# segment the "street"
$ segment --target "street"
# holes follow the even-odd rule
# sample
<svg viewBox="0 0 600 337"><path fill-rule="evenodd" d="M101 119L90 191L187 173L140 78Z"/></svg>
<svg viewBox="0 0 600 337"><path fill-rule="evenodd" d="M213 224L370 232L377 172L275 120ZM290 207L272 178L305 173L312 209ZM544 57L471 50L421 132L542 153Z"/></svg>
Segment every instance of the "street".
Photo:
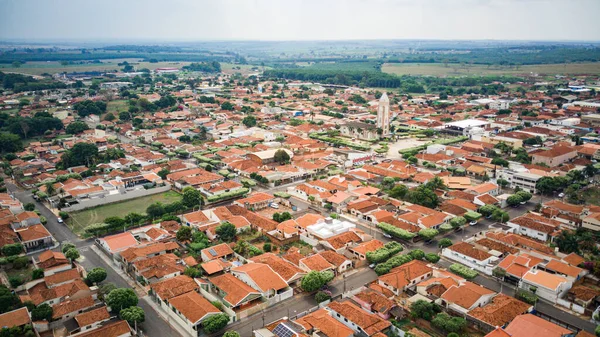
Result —
<svg viewBox="0 0 600 337"><path fill-rule="evenodd" d="M80 252L81 257L79 262L86 270L90 270L95 267L101 267L105 269L107 273L107 278L104 282L114 283L118 287L131 288L125 279L120 275L115 272L113 268L104 261L91 247L94 244L92 240L83 240L79 238L64 224L58 223L56 215L49 210L45 205L34 200L30 192L21 190L13 184L7 182L6 184L9 191L19 200L24 204L29 203L34 203L42 216L47 219L46 227L61 244L68 242L72 243L77 247ZM139 325L145 334L151 337L172 336L180 335L174 330L144 301L141 298L138 304L144 310L146 318L145 322ZM56 251L61 250L58 247Z"/></svg>

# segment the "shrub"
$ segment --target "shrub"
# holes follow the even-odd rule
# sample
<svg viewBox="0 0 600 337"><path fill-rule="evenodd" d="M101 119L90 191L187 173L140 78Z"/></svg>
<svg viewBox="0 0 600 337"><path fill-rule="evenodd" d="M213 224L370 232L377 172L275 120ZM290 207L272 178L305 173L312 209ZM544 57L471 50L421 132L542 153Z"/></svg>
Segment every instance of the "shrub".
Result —
<svg viewBox="0 0 600 337"><path fill-rule="evenodd" d="M465 319L460 317L452 317L445 313L438 313L435 318L431 321L432 325L440 329L442 329L448 332L452 332L456 333L462 331L466 327L467 323Z"/></svg>
<svg viewBox="0 0 600 337"><path fill-rule="evenodd" d="M410 240L416 236L416 234L410 232L403 229L398 228L390 224L383 222L379 222L381 223L378 223L377 227L384 231L386 233L394 237L405 240Z"/></svg>
<svg viewBox="0 0 600 337"><path fill-rule="evenodd" d="M451 246L452 246L453 243L452 243L451 239L447 238L444 238L439 241L438 246L441 248L445 248Z"/></svg>
<svg viewBox="0 0 600 337"><path fill-rule="evenodd" d="M218 201L232 198L245 195L249 192L249 188L242 188L237 190L229 192L222 193L217 195L214 195L207 197L207 201L210 202L214 202Z"/></svg>
<svg viewBox="0 0 600 337"><path fill-rule="evenodd" d="M367 252L366 256L368 261L371 263L379 263L388 260L390 257L403 250L403 246L398 243L393 241L386 244L385 246L374 251Z"/></svg>
<svg viewBox="0 0 600 337"><path fill-rule="evenodd" d="M26 256L18 256L13 262L13 268L18 269L23 269L27 267L27 266L30 262L30 258Z"/></svg>
<svg viewBox="0 0 600 337"><path fill-rule="evenodd" d="M392 269L399 266L409 262L413 260L413 257L409 254L405 254L403 255L397 255L391 258L387 261L385 263L381 263L376 266L375 271L378 275L381 275L386 274Z"/></svg>
<svg viewBox="0 0 600 337"><path fill-rule="evenodd" d="M23 250L23 248L22 244L18 243L13 243L15 244L8 244L3 246L1 250L3 255L7 256L11 256L20 254Z"/></svg>
<svg viewBox="0 0 600 337"><path fill-rule="evenodd" d="M418 235L422 237L426 240L430 240L434 238L435 236L439 234L439 231L435 229L423 229L418 232Z"/></svg>
<svg viewBox="0 0 600 337"><path fill-rule="evenodd" d="M23 284L24 282L24 281L21 277L17 275L12 275L14 276L9 276L8 280L12 288L15 288Z"/></svg>
<svg viewBox="0 0 600 337"><path fill-rule="evenodd" d="M225 314L218 314L209 317L203 322L204 330L205 334L211 334L218 331L222 329L227 325L229 321L229 317Z"/></svg>
<svg viewBox="0 0 600 337"><path fill-rule="evenodd" d="M320 303L331 299L331 295L323 291L320 291L315 294L315 299L317 303Z"/></svg>
<svg viewBox="0 0 600 337"><path fill-rule="evenodd" d="M426 254L425 255L425 259L429 262L433 263L437 263L440 259L440 256L434 253L428 253Z"/></svg>
<svg viewBox="0 0 600 337"><path fill-rule="evenodd" d="M411 259L418 260L422 260L425 256L425 254L423 250L419 249L415 249L407 253L413 258Z"/></svg>
<svg viewBox="0 0 600 337"><path fill-rule="evenodd" d="M454 263L456 264L452 264L449 268L450 271L469 280L475 278L478 274L478 272L458 263Z"/></svg>
<svg viewBox="0 0 600 337"><path fill-rule="evenodd" d="M529 292L525 290L520 289L516 292L515 297L518 299L522 300L527 303L533 305L537 302L538 298L538 296L531 292Z"/></svg>

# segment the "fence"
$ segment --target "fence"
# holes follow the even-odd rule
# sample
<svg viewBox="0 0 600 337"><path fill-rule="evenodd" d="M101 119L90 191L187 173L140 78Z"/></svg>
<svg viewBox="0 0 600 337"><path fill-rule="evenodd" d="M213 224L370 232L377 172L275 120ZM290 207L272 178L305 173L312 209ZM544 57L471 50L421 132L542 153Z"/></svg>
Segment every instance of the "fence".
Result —
<svg viewBox="0 0 600 337"><path fill-rule="evenodd" d="M130 191L123 194L111 194L104 197L89 199L80 200L79 203L70 206L62 209L64 211L70 212L77 211L98 206L101 206L109 204L151 195L165 192L171 190L171 185L167 184L167 185L159 187L148 189L143 189L143 188Z"/></svg>

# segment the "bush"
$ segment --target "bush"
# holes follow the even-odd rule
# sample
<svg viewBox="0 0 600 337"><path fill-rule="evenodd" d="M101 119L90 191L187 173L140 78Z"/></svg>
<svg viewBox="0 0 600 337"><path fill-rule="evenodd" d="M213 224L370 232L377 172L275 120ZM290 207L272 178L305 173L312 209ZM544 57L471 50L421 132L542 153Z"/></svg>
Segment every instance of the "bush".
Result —
<svg viewBox="0 0 600 337"><path fill-rule="evenodd" d="M413 257L409 254L405 254L403 255L397 255L391 258L387 261L385 263L381 263L376 266L375 271L378 275L381 275L386 274L392 269L399 266L409 262L413 260Z"/></svg>
<svg viewBox="0 0 600 337"><path fill-rule="evenodd" d="M433 263L437 263L440 259L440 256L434 253L428 253L426 254L425 255L425 259L429 262Z"/></svg>
<svg viewBox="0 0 600 337"><path fill-rule="evenodd" d="M209 316L203 323L204 328L203 328L205 333L207 334L211 334L218 331L222 329L228 324L229 320L229 316L225 314L216 314L218 315Z"/></svg>
<svg viewBox="0 0 600 337"><path fill-rule="evenodd" d="M12 275L14 276L9 276L8 280L12 288L16 288L24 283L24 281L21 277L17 275Z"/></svg>
<svg viewBox="0 0 600 337"><path fill-rule="evenodd" d="M44 277L44 269L40 268L33 270L32 275L32 279L40 279Z"/></svg>
<svg viewBox="0 0 600 337"><path fill-rule="evenodd" d="M452 317L445 313L438 313L435 318L431 321L432 325L440 329L442 329L448 332L452 332L456 333L462 331L466 327L467 323L465 319L460 317Z"/></svg>
<svg viewBox="0 0 600 337"><path fill-rule="evenodd" d="M450 271L469 280L475 278L478 274L478 272L458 263L453 263L449 268Z"/></svg>
<svg viewBox="0 0 600 337"><path fill-rule="evenodd" d="M207 197L207 201L210 202L215 202L227 199L233 198L247 194L250 190L247 188L242 188L237 190L229 192L222 193L217 195L214 195Z"/></svg>
<svg viewBox="0 0 600 337"><path fill-rule="evenodd" d="M47 304L42 304L34 308L31 312L31 316L32 320L36 321L41 320L48 320L48 321L52 318L53 310L51 306Z"/></svg>
<svg viewBox="0 0 600 337"><path fill-rule="evenodd" d="M433 316L437 313L441 311L438 305L434 303L430 303L426 301L422 300L418 300L411 304L410 309L410 313L411 317L416 318L421 318L431 322Z"/></svg>
<svg viewBox="0 0 600 337"><path fill-rule="evenodd" d="M415 249L407 253L413 258L411 259L418 260L422 260L425 256L425 254L423 250L419 249Z"/></svg>
<svg viewBox="0 0 600 337"><path fill-rule="evenodd" d="M15 244L8 244L3 246L1 250L3 255L7 256L11 256L20 254L23 250L23 248L22 244L18 243L13 243Z"/></svg>
<svg viewBox="0 0 600 337"><path fill-rule="evenodd" d="M418 232L419 237L420 236L424 238L423 239L427 240L431 240L432 239L437 235L439 234L439 231L435 229L423 229Z"/></svg>
<svg viewBox="0 0 600 337"><path fill-rule="evenodd" d="M538 299L538 296L531 292L529 292L525 290L520 289L516 292L515 296L516 298L521 300L534 306Z"/></svg>
<svg viewBox="0 0 600 337"><path fill-rule="evenodd" d="M385 246L374 251L367 252L366 254L367 260L371 263L379 263L388 260L392 256L403 250L403 246L394 241L393 241L386 244Z"/></svg>
<svg viewBox="0 0 600 337"><path fill-rule="evenodd" d="M444 238L439 241L438 246L441 248L445 248L451 246L452 246L453 243L452 243L451 239L447 238Z"/></svg>
<svg viewBox="0 0 600 337"><path fill-rule="evenodd" d="M18 256L13 262L13 268L18 269L23 269L27 267L27 266L30 262L30 258L26 256Z"/></svg>
<svg viewBox="0 0 600 337"><path fill-rule="evenodd" d="M326 292L322 291L320 291L315 294L315 299L317 303L320 303L331 299L331 295Z"/></svg>
<svg viewBox="0 0 600 337"><path fill-rule="evenodd" d="M410 232L396 227L390 224L383 222L377 223L377 227L384 231L386 233L394 237L404 240L410 240L416 236L416 234Z"/></svg>

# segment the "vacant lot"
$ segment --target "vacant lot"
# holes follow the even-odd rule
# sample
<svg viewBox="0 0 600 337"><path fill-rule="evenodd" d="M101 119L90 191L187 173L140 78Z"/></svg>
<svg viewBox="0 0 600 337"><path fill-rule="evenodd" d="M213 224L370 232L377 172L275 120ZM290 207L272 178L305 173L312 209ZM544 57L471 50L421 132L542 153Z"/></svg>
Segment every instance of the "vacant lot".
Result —
<svg viewBox="0 0 600 337"><path fill-rule="evenodd" d="M126 100L116 100L108 102L106 112L109 113L113 113L114 116L118 118L118 116L119 112L128 110L128 101Z"/></svg>
<svg viewBox="0 0 600 337"><path fill-rule="evenodd" d="M71 213L71 220L69 220L69 225L76 234L81 234L87 225L103 222L105 218L114 216L123 217L127 214L133 212L145 214L146 209L151 203L160 202L164 204L172 203L181 199L181 195L173 191L169 191L167 192L153 195L129 200L122 202L105 205L77 212Z"/></svg>
<svg viewBox="0 0 600 337"><path fill-rule="evenodd" d="M596 187L592 187L581 190L579 194L580 194L579 198L584 201L588 204L596 205L600 205L600 188Z"/></svg>
<svg viewBox="0 0 600 337"><path fill-rule="evenodd" d="M383 72L399 75L420 75L443 76L493 75L528 75L533 73L549 75L560 74L600 74L600 63L585 63L561 64L529 65L519 66L518 69L514 67L506 67L479 65L467 65L463 66L458 64L430 64L426 63L420 64L406 63L408 64L394 63L387 63L382 66Z"/></svg>

